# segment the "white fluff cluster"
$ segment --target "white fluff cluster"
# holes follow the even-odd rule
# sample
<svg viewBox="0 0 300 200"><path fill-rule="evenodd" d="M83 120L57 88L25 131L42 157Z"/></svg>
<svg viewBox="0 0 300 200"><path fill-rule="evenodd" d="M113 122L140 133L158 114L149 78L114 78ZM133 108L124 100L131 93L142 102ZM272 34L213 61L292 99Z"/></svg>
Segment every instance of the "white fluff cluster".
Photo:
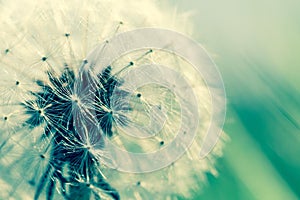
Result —
<svg viewBox="0 0 300 200"><path fill-rule="evenodd" d="M1 27L0 38L0 113L1 117L0 122L0 184L1 190L0 199L33 199L39 179L44 174L51 156L51 137L42 137L45 127L45 122L33 128L29 128L24 124L28 118L28 114L21 104L34 99L31 92L37 92L41 89L36 82L41 80L46 84L50 84L47 72L51 72L53 76L60 76L66 66L74 71L76 78L82 62L90 51L97 45L119 33L137 28L148 27L157 27L170 29L191 35L191 26L188 22L188 14L180 13L164 4L149 0L138 1L134 0L121 1L113 0L100 0L48 1L42 0L38 1L8 1L2 0L0 4L0 23ZM192 193L200 189L205 181L206 172L218 175L214 167L216 158L221 156L222 140L205 159L200 160L198 157L203 139L210 125L211 107L209 92L203 80L193 76L193 71L185 70L186 62L162 51L153 53L142 59L137 59L135 55L130 55L120 61L115 62L116 67L131 58L135 63L142 62L157 63L174 66L179 71L188 76L188 80L197 93L197 98L202 99L198 110L201 114L201 121L197 131L197 135L192 145L182 157L170 165L158 171L139 174L123 173L100 164L101 172L109 184L119 192L121 199L176 199L180 197L192 199ZM140 142L136 144L142 152L152 151L160 148L155 142L164 140L166 145L172 139L173 135L157 135L149 142ZM166 95L162 101L173 110L168 115L168 120L178 120L178 116L172 119L172 114L180 111L176 102L172 104L171 100L176 97ZM121 146L126 147L126 143L135 143L120 134L112 137L112 141ZM55 199L63 199L61 184L56 184ZM170 123L166 125L166 130L173 130L177 128L175 123ZM158 91L145 88L149 93L153 92L153 96L159 98ZM48 197L44 191L40 199ZM110 199L105 194L102 199ZM90 199L82 195L81 199Z"/></svg>

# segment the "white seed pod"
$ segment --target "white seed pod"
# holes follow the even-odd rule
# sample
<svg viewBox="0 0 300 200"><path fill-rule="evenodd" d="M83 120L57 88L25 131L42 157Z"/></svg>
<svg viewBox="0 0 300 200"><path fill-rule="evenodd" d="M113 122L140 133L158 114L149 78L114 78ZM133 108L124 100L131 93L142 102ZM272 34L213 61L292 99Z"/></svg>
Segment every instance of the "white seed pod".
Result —
<svg viewBox="0 0 300 200"><path fill-rule="evenodd" d="M206 157L199 159L199 155L212 125L216 124L215 135L220 136L224 106L224 88L217 84L213 88L206 76L201 76L190 61L170 51L170 47L152 48L146 45L145 48L133 49L125 54L119 54L120 46L111 53L118 56L106 65L101 65L109 58L99 51L101 45L108 46L124 32L146 27L156 27L172 30L191 35L192 26L188 21L188 13L176 13L176 8L172 9L155 1L140 1L130 0L123 2L114 0L58 1L28 1L24 6L22 1L0 1L0 22L2 29L0 37L0 106L2 117L0 121L0 184L2 188L0 199L175 199L179 197L190 198L193 192L201 189L206 173L218 174L214 167L216 158L222 155L223 137ZM152 152L158 152L172 146L162 157L157 164L152 165L150 160L142 162L132 157L125 161L127 154L118 154L116 148L136 154L148 154ZM180 130L193 130L192 141L172 143ZM200 63L216 69L206 52L200 47L204 59L209 63ZM220 119L215 123L214 112L220 113ZM183 149L182 153L173 158L177 149ZM212 99L216 97L221 104L216 106ZM125 48L126 44L133 41L128 40L120 42ZM190 135L189 131L180 131L184 134ZM137 170L137 167L148 170Z"/></svg>

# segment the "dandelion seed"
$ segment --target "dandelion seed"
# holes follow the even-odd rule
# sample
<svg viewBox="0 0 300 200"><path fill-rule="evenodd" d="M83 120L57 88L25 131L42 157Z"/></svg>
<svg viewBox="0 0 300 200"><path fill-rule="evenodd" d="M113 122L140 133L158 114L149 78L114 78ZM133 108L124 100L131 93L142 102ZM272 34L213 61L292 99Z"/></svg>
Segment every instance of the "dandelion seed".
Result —
<svg viewBox="0 0 300 200"><path fill-rule="evenodd" d="M152 1L140 1L130 0L125 4L118 1L86 0L76 2L38 2L30 1L20 10L15 2L0 1L0 23L4 30L0 37L0 72L1 76L0 87L0 107L2 119L0 123L0 182L2 189L0 199L156 199L174 199L178 197L191 198L192 192L201 188L204 174L208 172L216 174L214 167L215 157L220 156L221 142L206 159L195 161L198 156L206 131L210 125L211 111L210 94L205 82L192 68L188 62L166 51L151 48L134 51L122 56L99 71L94 70L99 66L87 57L100 43L110 46L113 37L122 32L145 26L160 26L185 32L185 28L180 29L184 23L171 21L171 15ZM172 83L175 87L182 87L175 84L184 78L191 83L191 88L201 100L197 112L201 113L201 124L198 128L194 143L180 159L160 170L142 174L120 172L113 154L107 147L107 141L120 149L141 154L167 148L172 142L186 117L180 107L180 98L171 87L150 83L137 87L131 79L143 81L152 76L152 72L163 75L165 72L156 67L154 71L139 70L141 66L158 63L172 67L177 73ZM180 144L174 143L180 148L186 148ZM183 124L186 129L191 124ZM133 71L138 74L129 76ZM129 164L135 160L126 160Z"/></svg>

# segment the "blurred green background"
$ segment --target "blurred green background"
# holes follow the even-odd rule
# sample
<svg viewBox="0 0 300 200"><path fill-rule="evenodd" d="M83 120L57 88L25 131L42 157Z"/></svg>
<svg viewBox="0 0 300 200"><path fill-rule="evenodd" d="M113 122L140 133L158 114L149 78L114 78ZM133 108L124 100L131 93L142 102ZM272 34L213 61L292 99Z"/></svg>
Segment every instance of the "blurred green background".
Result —
<svg viewBox="0 0 300 200"><path fill-rule="evenodd" d="M195 10L194 14L196 38L211 54L223 77L226 90L228 103L226 120L224 129L231 139L224 150L224 157L220 159L217 165L219 176L215 177L208 175L208 185L196 195L195 199L208 199L233 200L237 199L282 200L300 199L300 79L300 0L234 0L222 1L212 0L208 1L202 0L169 0L177 6L179 10Z"/></svg>

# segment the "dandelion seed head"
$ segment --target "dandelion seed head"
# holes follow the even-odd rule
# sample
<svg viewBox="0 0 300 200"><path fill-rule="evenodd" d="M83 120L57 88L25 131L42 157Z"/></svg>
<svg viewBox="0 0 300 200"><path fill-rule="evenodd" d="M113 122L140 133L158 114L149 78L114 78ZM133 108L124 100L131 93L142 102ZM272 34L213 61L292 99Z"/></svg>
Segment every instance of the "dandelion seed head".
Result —
<svg viewBox="0 0 300 200"><path fill-rule="evenodd" d="M0 92L1 96L0 103L1 118L0 123L0 181L3 191L0 195L3 199L117 199L121 198L126 199L174 199L178 196L191 199L192 191L197 191L205 181L205 173L217 174L214 167L216 157L221 156L222 140L209 156L199 162L198 154L210 123L212 106L209 91L203 77L199 76L187 61L163 50L150 48L134 51L120 57L108 66L103 66L100 71L94 71L98 66L87 56L100 44L110 45L111 39L119 33L143 27L159 27L172 29L191 35L191 26L188 21L188 13L177 14L155 1L140 1L130 0L123 2L112 0L60 1L29 1L20 8L19 1L0 1L0 22L3 29L0 34ZM153 152L166 148L174 139L182 121L186 120L180 105L180 97L172 91L181 86L175 83L184 77L201 103L197 109L201 117L201 123L198 128L195 140L186 153L173 163L157 171L141 174L126 173L118 171L118 165L111 150L106 148L106 140L120 149L137 153ZM138 71L140 66L158 64L172 67L179 74L174 77L173 85L160 85L151 83L136 87L135 82L144 80L151 75L148 71ZM155 68L155 74L163 74L162 70ZM187 130L190 124L183 124ZM137 135L143 138L136 140ZM132 159L127 163L135 163ZM132 75L133 71L140 74Z"/></svg>

